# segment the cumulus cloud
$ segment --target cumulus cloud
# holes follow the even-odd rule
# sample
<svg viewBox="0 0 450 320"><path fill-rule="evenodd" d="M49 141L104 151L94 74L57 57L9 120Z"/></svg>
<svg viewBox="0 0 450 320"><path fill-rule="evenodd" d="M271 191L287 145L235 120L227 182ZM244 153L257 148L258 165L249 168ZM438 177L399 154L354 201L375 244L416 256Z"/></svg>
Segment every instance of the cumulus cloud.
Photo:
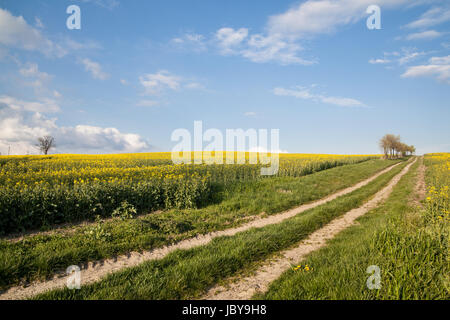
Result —
<svg viewBox="0 0 450 320"><path fill-rule="evenodd" d="M24 154L36 151L34 147L35 142L38 137L50 134L49 132L55 128L55 119L44 118L41 112L36 110L42 110L41 103L26 102L7 96L0 96L0 152L6 155L10 146L12 154Z"/></svg>
<svg viewBox="0 0 450 320"><path fill-rule="evenodd" d="M109 77L109 74L105 73L102 69L101 65L97 62L95 62L87 58L81 60L81 62L84 66L86 71L91 73L91 74L94 79L105 80Z"/></svg>
<svg viewBox="0 0 450 320"><path fill-rule="evenodd" d="M409 67L401 76L405 78L426 77L433 77L439 81L444 82L450 84L450 55L446 56L440 57L434 57L430 58L427 64L414 66Z"/></svg>
<svg viewBox="0 0 450 320"><path fill-rule="evenodd" d="M22 16L13 16L9 11L0 8L0 44L9 47L13 47L31 51L38 51L48 56L52 56L61 57L67 54L67 51L59 45L48 39L37 29L29 25Z"/></svg>
<svg viewBox="0 0 450 320"><path fill-rule="evenodd" d="M0 96L0 153L7 154L9 148L11 148L11 154L18 154L37 153L35 146L36 138L46 135L50 135L54 136L57 143L57 147L54 152L63 153L100 153L123 152L137 152L149 150L151 147L147 141L137 134L120 132L117 128L104 128L96 126L83 125L79 125L72 127L60 127L56 124L57 118L50 117L46 114L59 110L49 101L45 102L33 102L25 101L9 96Z"/></svg>
<svg viewBox="0 0 450 320"><path fill-rule="evenodd" d="M342 97L328 96L317 94L311 93L310 89L305 87L298 86L293 89L287 89L279 87L275 88L273 91L274 94L280 96L291 96L296 98L329 104L331 104L343 107L365 107L365 104L355 99Z"/></svg>
<svg viewBox="0 0 450 320"><path fill-rule="evenodd" d="M95 126L83 125L78 125L74 127L61 127L55 136L58 141L59 146L58 148L69 151L70 150L84 150L97 153L106 152L104 153L115 152L137 152L149 149L149 144L138 135L130 133L123 133L115 128L104 128Z"/></svg>

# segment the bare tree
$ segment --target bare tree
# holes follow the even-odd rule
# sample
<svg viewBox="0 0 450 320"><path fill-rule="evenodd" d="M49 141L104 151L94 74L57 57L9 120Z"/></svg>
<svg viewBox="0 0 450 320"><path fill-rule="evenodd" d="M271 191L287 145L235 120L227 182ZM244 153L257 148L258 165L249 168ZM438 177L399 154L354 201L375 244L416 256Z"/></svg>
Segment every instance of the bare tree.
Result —
<svg viewBox="0 0 450 320"><path fill-rule="evenodd" d="M38 142L36 145L41 152L46 155L47 155L49 150L53 147L55 147L54 138L51 136L46 136L38 138Z"/></svg>
<svg viewBox="0 0 450 320"><path fill-rule="evenodd" d="M399 152L402 157L407 155L407 154L409 150L409 146L401 142L399 144L398 150Z"/></svg>
<svg viewBox="0 0 450 320"><path fill-rule="evenodd" d="M393 158L396 154L398 151L399 146L400 142L400 136L396 136L392 134L386 134L380 141L380 146L382 147L386 157Z"/></svg>
<svg viewBox="0 0 450 320"><path fill-rule="evenodd" d="M400 135L387 134L381 138L379 142L380 147L382 148L385 156L385 158L392 158L402 156L402 157L408 154L412 155L415 151L415 147L407 145L401 141Z"/></svg>
<svg viewBox="0 0 450 320"><path fill-rule="evenodd" d="M387 135L386 135L380 139L379 144L380 148L383 150L384 156L387 159L389 157L389 153L390 147L389 141L387 137Z"/></svg>

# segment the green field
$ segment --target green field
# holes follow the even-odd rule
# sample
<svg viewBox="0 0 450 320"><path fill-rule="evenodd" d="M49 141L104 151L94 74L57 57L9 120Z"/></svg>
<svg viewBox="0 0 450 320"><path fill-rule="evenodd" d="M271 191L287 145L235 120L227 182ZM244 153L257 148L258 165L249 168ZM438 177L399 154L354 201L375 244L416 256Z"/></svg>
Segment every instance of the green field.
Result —
<svg viewBox="0 0 450 320"><path fill-rule="evenodd" d="M170 252L160 258L142 262L135 266L119 270L92 283L82 285L81 290L56 287L23 297L40 299L201 299L211 287L237 281L253 274L270 260L279 257L282 251L301 245L301 241L330 222L354 209L362 206L408 166L410 170L398 181L388 199L357 220L357 225L348 228L329 241L326 246L313 252L287 269L278 279L272 282L266 292L256 292L252 298L265 299L449 299L448 218L448 176L443 168L447 164L445 155L393 160L369 159L336 166L330 165L302 174L285 174L264 179L252 178L245 174L224 180L219 184L216 178L212 196L208 203L195 208L174 207L148 213L137 209L132 200L120 203L110 219L99 215L96 220L88 219L83 222L63 225L51 224L40 230L22 233L7 233L0 242L0 285L6 297L9 287L19 292L37 281L52 283L54 274L63 272L70 265L86 266L86 263L125 255L131 252L145 252L221 230L230 230L267 217L275 217L282 212L306 204L314 204L311 208L284 220L256 228L248 228L233 235L216 237L202 245ZM381 289L373 290L367 289L366 280L370 275L365 271L370 264L381 268ZM386 171L367 184L327 202L315 205L314 202L370 178L382 170ZM425 200L413 200L419 176L419 169L426 165L425 181L430 188Z"/></svg>

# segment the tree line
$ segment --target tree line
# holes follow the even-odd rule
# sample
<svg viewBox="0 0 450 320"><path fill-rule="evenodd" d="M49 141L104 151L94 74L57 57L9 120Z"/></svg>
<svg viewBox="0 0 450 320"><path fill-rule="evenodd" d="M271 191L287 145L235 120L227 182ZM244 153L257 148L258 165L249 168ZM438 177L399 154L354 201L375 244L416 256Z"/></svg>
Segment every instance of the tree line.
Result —
<svg viewBox="0 0 450 320"><path fill-rule="evenodd" d="M413 145L408 145L402 142L399 135L387 134L381 138L379 144L384 153L385 158L392 158L404 156L408 155L412 155L416 150Z"/></svg>

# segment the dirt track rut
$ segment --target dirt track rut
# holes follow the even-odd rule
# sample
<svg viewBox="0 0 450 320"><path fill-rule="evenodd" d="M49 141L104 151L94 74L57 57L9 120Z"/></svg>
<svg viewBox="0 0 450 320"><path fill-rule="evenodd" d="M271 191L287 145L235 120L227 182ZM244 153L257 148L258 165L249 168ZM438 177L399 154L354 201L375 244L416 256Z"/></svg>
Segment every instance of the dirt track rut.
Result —
<svg viewBox="0 0 450 320"><path fill-rule="evenodd" d="M306 257L310 253L326 245L326 242L337 235L338 233L354 224L356 219L378 206L380 202L386 200L402 176L405 175L416 160L410 163L398 174L390 181L388 185L376 193L374 197L362 206L349 211L342 216L335 219L320 229L314 232L296 247L282 252L281 257L271 261L257 270L255 274L232 283L226 287L222 286L214 286L200 299L209 300L246 300L251 299L254 294L267 291L270 283L280 277L282 273L288 269L294 264Z"/></svg>

